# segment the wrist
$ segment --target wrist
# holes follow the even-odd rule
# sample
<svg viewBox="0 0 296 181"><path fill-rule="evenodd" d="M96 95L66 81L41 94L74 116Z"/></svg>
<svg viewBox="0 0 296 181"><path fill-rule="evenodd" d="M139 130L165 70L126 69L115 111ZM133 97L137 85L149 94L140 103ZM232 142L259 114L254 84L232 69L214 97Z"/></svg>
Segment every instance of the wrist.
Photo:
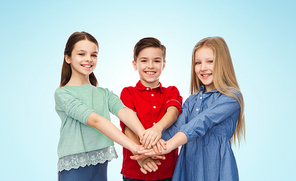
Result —
<svg viewBox="0 0 296 181"><path fill-rule="evenodd" d="M163 126L162 126L157 123L158 124L156 124L152 127L156 128L161 134L163 131Z"/></svg>

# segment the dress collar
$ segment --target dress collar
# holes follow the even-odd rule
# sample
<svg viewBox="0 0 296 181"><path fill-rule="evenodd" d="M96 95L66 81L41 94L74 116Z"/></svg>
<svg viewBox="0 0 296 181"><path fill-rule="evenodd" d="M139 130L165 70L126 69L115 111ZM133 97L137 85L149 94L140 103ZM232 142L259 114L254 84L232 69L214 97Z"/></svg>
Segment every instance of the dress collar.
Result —
<svg viewBox="0 0 296 181"><path fill-rule="evenodd" d="M203 92L205 91L205 87L203 84L200 88L199 93L206 93L204 94L208 93L212 93L217 92L219 91L216 89L214 89L208 92Z"/></svg>

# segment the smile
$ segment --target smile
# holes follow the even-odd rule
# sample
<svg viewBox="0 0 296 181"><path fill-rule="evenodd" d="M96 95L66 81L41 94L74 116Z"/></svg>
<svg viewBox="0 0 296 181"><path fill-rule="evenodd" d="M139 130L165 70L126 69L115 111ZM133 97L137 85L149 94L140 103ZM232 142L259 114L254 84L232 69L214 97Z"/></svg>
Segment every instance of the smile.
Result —
<svg viewBox="0 0 296 181"><path fill-rule="evenodd" d="M157 72L151 71L146 71L145 73L149 75L153 75Z"/></svg>
<svg viewBox="0 0 296 181"><path fill-rule="evenodd" d="M212 73L207 73L209 74L201 74L202 77L208 77L212 75Z"/></svg>
<svg viewBox="0 0 296 181"><path fill-rule="evenodd" d="M86 64L88 65L81 64L82 67L91 68L93 65Z"/></svg>

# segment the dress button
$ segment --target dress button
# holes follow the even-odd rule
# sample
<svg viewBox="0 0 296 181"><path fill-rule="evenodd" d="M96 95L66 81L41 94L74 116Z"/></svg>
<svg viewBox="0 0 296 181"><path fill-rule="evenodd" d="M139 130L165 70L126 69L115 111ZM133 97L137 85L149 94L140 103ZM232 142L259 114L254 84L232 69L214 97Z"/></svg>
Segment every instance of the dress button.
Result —
<svg viewBox="0 0 296 181"><path fill-rule="evenodd" d="M199 109L196 109L197 112Z"/></svg>
<svg viewBox="0 0 296 181"><path fill-rule="evenodd" d="M151 94L151 96L154 96L154 94Z"/></svg>
<svg viewBox="0 0 296 181"><path fill-rule="evenodd" d="M153 125L155 125L155 122L153 122Z"/></svg>
<svg viewBox="0 0 296 181"><path fill-rule="evenodd" d="M149 89L147 86L146 90L148 91Z"/></svg>
<svg viewBox="0 0 296 181"><path fill-rule="evenodd" d="M153 106L154 110L156 107L157 106Z"/></svg>
<svg viewBox="0 0 296 181"><path fill-rule="evenodd" d="M202 99L202 97L199 98Z"/></svg>

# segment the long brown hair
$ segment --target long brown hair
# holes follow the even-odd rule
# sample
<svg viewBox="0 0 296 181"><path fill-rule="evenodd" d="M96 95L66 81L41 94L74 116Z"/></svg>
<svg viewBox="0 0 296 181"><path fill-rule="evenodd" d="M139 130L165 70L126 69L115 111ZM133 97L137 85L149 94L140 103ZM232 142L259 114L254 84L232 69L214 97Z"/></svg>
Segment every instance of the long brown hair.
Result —
<svg viewBox="0 0 296 181"><path fill-rule="evenodd" d="M71 66L66 62L65 57L67 54L70 58L72 53L72 52L76 43L82 40L88 40L94 43L98 46L98 43L96 39L90 34L86 32L82 31L83 32L75 32L69 37L65 47L64 54L64 58L62 67L61 76L60 87L65 86L69 81L71 77L72 73ZM97 86L98 83L96 78L93 72L89 75L89 77L90 83L95 86Z"/></svg>
<svg viewBox="0 0 296 181"><path fill-rule="evenodd" d="M202 84L202 83L198 78L195 72L195 53L198 49L203 47L207 47L212 49L214 53L213 83L215 88L221 93L234 98L239 102L241 108L234 135L231 139L232 142L236 143L236 139L240 144L241 137L245 138L245 128L244 107L244 103L243 96L240 90L236 77L229 50L227 45L225 41L222 37L209 37L201 40L196 44L193 50L192 58L191 75L191 79L190 90L191 94L197 94Z"/></svg>

